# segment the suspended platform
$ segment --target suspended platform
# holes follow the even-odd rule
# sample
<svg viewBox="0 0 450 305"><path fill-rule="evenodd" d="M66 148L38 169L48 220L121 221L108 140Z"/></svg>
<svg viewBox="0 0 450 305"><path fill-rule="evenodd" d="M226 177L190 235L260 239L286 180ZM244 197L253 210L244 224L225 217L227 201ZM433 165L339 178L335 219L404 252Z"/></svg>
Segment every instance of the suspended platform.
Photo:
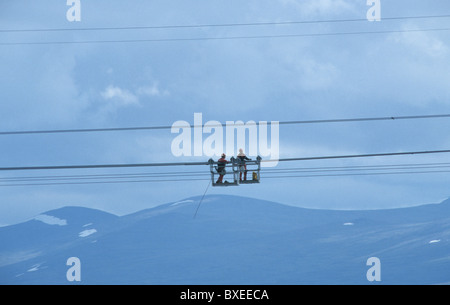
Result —
<svg viewBox="0 0 450 305"><path fill-rule="evenodd" d="M259 156L254 160L248 160L244 162L237 158L232 157L230 160L220 172L220 170L218 162L211 159L207 161L210 166L211 178L211 186L216 187L238 186L241 184L255 184L260 182L261 157ZM224 175L223 182L218 182L218 179L221 174Z"/></svg>

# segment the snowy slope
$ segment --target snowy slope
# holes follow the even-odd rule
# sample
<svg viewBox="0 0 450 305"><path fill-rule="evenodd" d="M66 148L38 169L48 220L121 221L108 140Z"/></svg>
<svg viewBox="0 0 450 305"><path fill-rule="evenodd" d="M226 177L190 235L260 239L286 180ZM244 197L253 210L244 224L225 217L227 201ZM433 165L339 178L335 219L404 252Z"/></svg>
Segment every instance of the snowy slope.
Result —
<svg viewBox="0 0 450 305"><path fill-rule="evenodd" d="M48 212L24 223L0 229L0 284L70 284L66 278L68 257L78 257L81 262L81 284L372 284L366 280L367 258L375 256L381 260L382 284L434 284L450 282L450 200L439 204L400 209L368 211L337 211L304 209L243 197L216 195L206 196L195 218L199 197L190 198L121 217L92 209L69 207Z"/></svg>

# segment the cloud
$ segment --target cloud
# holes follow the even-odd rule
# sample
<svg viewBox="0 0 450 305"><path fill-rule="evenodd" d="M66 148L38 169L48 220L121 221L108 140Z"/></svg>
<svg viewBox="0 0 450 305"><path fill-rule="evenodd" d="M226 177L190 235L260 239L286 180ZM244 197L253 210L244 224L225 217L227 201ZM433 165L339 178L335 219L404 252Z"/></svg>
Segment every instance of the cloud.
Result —
<svg viewBox="0 0 450 305"><path fill-rule="evenodd" d="M8 50L0 50L0 65L8 72L0 76L1 99L0 112L8 115L3 116L0 125L12 128L27 128L60 124L72 124L87 109L89 102L86 95L82 91L76 78L77 61L75 55L68 52L57 52L53 50L35 50L26 48L12 52Z"/></svg>
<svg viewBox="0 0 450 305"><path fill-rule="evenodd" d="M356 10L352 1L342 0L305 0L280 0L282 4L288 6L292 6L298 9L303 15L308 16L324 15L335 14L340 14L346 12L352 12Z"/></svg>
<svg viewBox="0 0 450 305"><path fill-rule="evenodd" d="M153 83L151 86L147 86L139 87L136 92L136 93L141 96L154 97L158 97L167 96L171 93L167 90L162 90L160 89L158 84L157 83Z"/></svg>
<svg viewBox="0 0 450 305"><path fill-rule="evenodd" d="M156 82L151 85L143 86L139 87L133 92L129 90L121 88L117 86L110 85L101 92L101 95L103 99L108 101L112 101L116 108L124 106L134 105L138 106L141 105L140 98L145 97L160 97L167 96L170 94L168 90L161 90Z"/></svg>
<svg viewBox="0 0 450 305"><path fill-rule="evenodd" d="M300 82L303 89L306 90L320 90L325 89L333 85L334 81L337 77L338 73L338 69L334 65L330 63L320 63L311 59L309 60L305 60L300 63L298 69L301 73L301 78Z"/></svg>
<svg viewBox="0 0 450 305"><path fill-rule="evenodd" d="M429 56L434 57L439 57L447 55L449 50L447 45L441 40L437 37L431 33L427 32L406 32L402 33L398 33L390 35L390 40L403 45L408 48ZM407 30L411 28L405 26L402 30Z"/></svg>
<svg viewBox="0 0 450 305"><path fill-rule="evenodd" d="M266 58L277 58L277 64L271 68L277 74L279 78L285 81L279 85L302 93L309 92L321 92L337 87L342 73L342 69L339 57L336 52L330 51L324 51L313 53L310 52L311 45L300 43L290 43L282 46L278 45L269 49L266 54Z"/></svg>
<svg viewBox="0 0 450 305"><path fill-rule="evenodd" d="M110 115L118 112L118 111L130 108L143 108L147 103L151 103L153 99L166 97L170 94L168 90L159 89L158 83L155 82L151 85L145 85L141 86L136 89L129 89L113 85L109 85L100 92L101 103L97 105L94 117L96 119L104 120Z"/></svg>
<svg viewBox="0 0 450 305"><path fill-rule="evenodd" d="M139 101L137 96L129 91L125 89L122 89L119 87L114 86L110 85L102 92L101 91L101 96L104 98L102 99L114 101L116 107L130 105L139 105Z"/></svg>
<svg viewBox="0 0 450 305"><path fill-rule="evenodd" d="M95 112L94 118L97 120L103 120L107 118L112 114L116 114L119 110L131 107L140 107L141 104L137 95L126 89L121 88L113 85L108 85L100 94L101 98L103 99Z"/></svg>

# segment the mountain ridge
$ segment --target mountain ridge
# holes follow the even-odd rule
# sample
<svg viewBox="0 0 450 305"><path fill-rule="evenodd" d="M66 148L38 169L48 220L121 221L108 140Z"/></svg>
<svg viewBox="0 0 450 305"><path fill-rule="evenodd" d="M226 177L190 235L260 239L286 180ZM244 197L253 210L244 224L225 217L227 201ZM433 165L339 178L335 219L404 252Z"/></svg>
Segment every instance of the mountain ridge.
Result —
<svg viewBox="0 0 450 305"><path fill-rule="evenodd" d="M368 284L365 275L367 270L366 261L370 256L379 256L383 264L383 281L388 284L443 283L450 281L450 275L442 270L450 270L450 201L408 208L353 211L306 209L253 198L227 195L208 195L199 206L201 197L196 196L121 216L90 208L66 207L41 213L49 218L33 219L18 225L0 228L0 284L70 284L65 277L67 257L80 257L83 267L83 284L337 284L345 283Z"/></svg>

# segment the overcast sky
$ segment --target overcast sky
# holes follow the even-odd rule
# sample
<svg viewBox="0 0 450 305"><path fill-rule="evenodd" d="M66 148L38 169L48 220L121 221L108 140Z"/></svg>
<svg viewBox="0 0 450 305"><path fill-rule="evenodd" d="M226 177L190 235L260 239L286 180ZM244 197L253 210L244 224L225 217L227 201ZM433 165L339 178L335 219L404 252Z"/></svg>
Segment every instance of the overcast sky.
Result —
<svg viewBox="0 0 450 305"><path fill-rule="evenodd" d="M68 22L66 14L70 8L65 1L43 0L38 1L2 0L0 6L0 131L95 128L171 125L180 119L194 124L194 113L202 113L203 121L279 121L442 114L450 113L450 17L390 19L395 17L440 16L450 14L450 3L446 0L413 1L401 0L381 0L381 22L364 21L370 8L364 0L347 0L151 1L81 0L81 21ZM262 179L260 185L208 189L208 194L232 194L256 197L308 208L356 209L389 208L438 202L450 196L449 173L349 176L279 179ZM0 136L0 167L21 166L205 161L209 157L175 157L170 148L175 135L168 130L146 131ZM449 119L389 121L279 126L280 158L450 149ZM168 183L90 184L0 187L0 225L21 222L47 210L69 205L87 206L122 215L164 203L203 194L209 181L187 181ZM450 155L436 155L284 163L278 167L324 167L443 163L450 162ZM18 172L2 172L2 178L13 177L144 173L149 169L120 170L105 170ZM241 26L235 24L294 21L322 21L349 20L354 21ZM232 24L236 26L174 27L146 29L116 29L127 27L136 27ZM160 168L154 171L209 171L207 167L170 169ZM272 36L268 38L188 40L194 38L255 37ZM176 41L122 42L126 40L172 40ZM305 34L342 33L337 35L305 36ZM77 31L55 31L55 29L85 29ZM51 43L50 42L89 42L97 43ZM27 31L37 29L53 29L53 31ZM117 28L106 30L92 30L92 28ZM299 35L293 38L273 36ZM376 34L365 34L361 32L384 32Z"/></svg>

